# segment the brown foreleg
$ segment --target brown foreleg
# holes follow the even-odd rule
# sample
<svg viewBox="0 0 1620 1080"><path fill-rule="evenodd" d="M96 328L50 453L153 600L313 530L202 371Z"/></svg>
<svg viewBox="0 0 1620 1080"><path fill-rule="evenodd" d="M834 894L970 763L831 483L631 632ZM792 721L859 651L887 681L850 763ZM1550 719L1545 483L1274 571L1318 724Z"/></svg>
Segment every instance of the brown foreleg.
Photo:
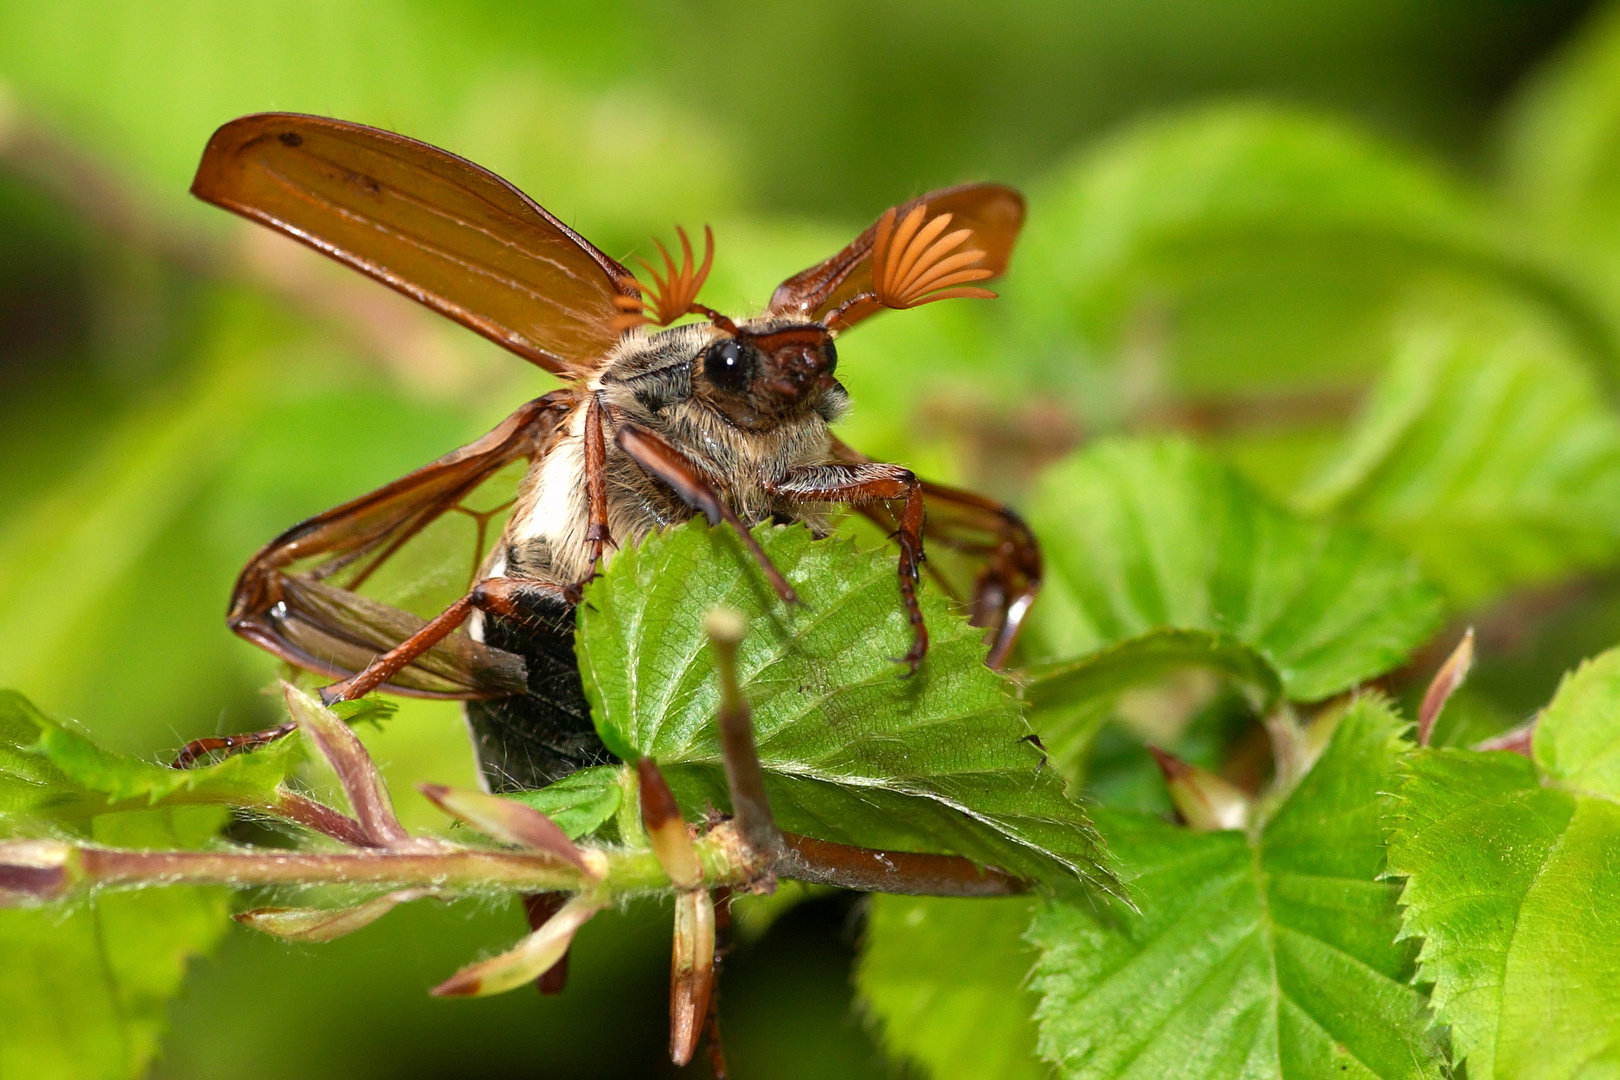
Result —
<svg viewBox="0 0 1620 1080"><path fill-rule="evenodd" d="M938 534L929 533L934 540L981 557L984 561L974 580L971 610L971 624L989 629L991 647L986 661L993 669L1005 666L1019 632L1039 590L1043 573L1040 549L1031 530L1017 513L994 501L972 493L924 481L921 487L926 504L941 511ZM983 530L992 536L990 543L955 542L958 530Z"/></svg>
<svg viewBox="0 0 1620 1080"><path fill-rule="evenodd" d="M229 736L200 738L188 742L177 754L170 767L177 769L188 769L203 756L216 751L248 750L274 742L292 733L298 726L291 722L260 731Z"/></svg>
<svg viewBox="0 0 1620 1080"><path fill-rule="evenodd" d="M923 531L928 542L959 552L981 563L973 583L970 611L972 624L987 629L990 647L986 662L993 668L1003 668L1042 582L1042 558L1036 538L1021 517L1009 508L984 496L924 480L920 488L929 513ZM854 508L890 531L898 526L897 516L886 505L874 503ZM859 465L871 460L835 438L832 450L841 460Z"/></svg>
<svg viewBox="0 0 1620 1080"><path fill-rule="evenodd" d="M770 494L798 503L842 503L855 507L904 499L895 534L900 546L899 581L902 597L913 632L913 643L901 661L907 664L910 674L915 674L927 652L929 639L917 595L917 584L923 559L923 531L925 519L921 485L912 472L899 466L875 463L849 464L839 463L791 469L783 478L764 484Z"/></svg>
<svg viewBox="0 0 1620 1080"><path fill-rule="evenodd" d="M669 486L684 502L704 515L711 525L718 525L723 521L731 524L756 560L775 590L784 602L797 603L797 595L714 484L704 476L697 466L661 437L632 424L625 424L620 427L616 440L621 449L642 468Z"/></svg>
<svg viewBox="0 0 1620 1080"><path fill-rule="evenodd" d="M585 537L591 551L591 578L600 563L605 546L613 543L609 528L606 483L606 454L603 409L599 394L592 394L587 408L584 437L584 463L589 523Z"/></svg>

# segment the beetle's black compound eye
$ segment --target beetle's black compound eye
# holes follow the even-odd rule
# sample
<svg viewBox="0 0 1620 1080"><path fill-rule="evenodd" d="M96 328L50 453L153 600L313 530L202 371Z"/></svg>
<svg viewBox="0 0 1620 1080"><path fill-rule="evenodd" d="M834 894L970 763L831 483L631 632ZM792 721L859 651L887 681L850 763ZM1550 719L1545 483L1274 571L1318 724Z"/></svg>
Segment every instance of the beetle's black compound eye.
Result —
<svg viewBox="0 0 1620 1080"><path fill-rule="evenodd" d="M828 336L822 346L822 350L826 360L824 373L830 375L835 372L837 363L837 351L832 338Z"/></svg>
<svg viewBox="0 0 1620 1080"><path fill-rule="evenodd" d="M725 393L740 394L747 389L757 370L757 351L734 339L728 338L711 345L703 354L703 374L713 386Z"/></svg>

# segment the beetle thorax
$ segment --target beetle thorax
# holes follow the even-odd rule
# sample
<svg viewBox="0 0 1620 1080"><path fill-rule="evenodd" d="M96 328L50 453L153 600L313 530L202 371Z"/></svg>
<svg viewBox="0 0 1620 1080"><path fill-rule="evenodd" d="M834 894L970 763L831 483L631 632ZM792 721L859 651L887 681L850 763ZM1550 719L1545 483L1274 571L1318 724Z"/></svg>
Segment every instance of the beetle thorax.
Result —
<svg viewBox="0 0 1620 1080"><path fill-rule="evenodd" d="M589 515L585 481L585 429L589 394L598 396L604 408L609 529L617 545L635 544L654 529L690 518L694 511L622 452L614 442L619 428L628 422L662 437L723 491L739 516L750 525L770 518L804 520L821 531L821 514L770 496L766 485L797 468L831 461L828 424L847 409L847 394L829 375L790 408L771 411L708 384L702 365L712 346L730 337L708 324L693 323L652 335L628 334L584 387L581 404L550 450L530 469L507 530L509 558L525 574L548 577L566 585L589 575L590 553L586 538ZM767 367L759 378L775 374Z"/></svg>

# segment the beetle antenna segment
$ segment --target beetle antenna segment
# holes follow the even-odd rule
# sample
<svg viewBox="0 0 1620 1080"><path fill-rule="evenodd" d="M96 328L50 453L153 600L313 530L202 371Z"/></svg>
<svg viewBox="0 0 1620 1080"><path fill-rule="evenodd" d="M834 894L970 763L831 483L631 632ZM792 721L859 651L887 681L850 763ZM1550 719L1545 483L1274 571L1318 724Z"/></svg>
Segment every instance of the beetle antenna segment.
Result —
<svg viewBox="0 0 1620 1080"><path fill-rule="evenodd" d="M888 308L905 309L950 298L993 298L998 294L966 283L993 277L993 270L973 267L987 256L985 250L969 249L950 254L973 237L973 229L966 228L944 233L954 215L948 212L929 218L926 204L918 204L897 225L898 209L890 207L877 223L871 255L873 298Z"/></svg>
<svg viewBox="0 0 1620 1080"><path fill-rule="evenodd" d="M714 325L719 329L729 334L735 335L739 332L735 322L723 314L701 303L694 302L689 305L689 313L704 315Z"/></svg>
<svg viewBox="0 0 1620 1080"><path fill-rule="evenodd" d="M682 249L682 260L679 268L667 248L658 239L654 241L664 261L665 271L663 276L645 259L640 260L655 284L651 286L640 285L642 291L651 296L651 303L638 297L616 296L612 302L624 312L613 320L613 328L620 332L642 325L653 324L664 326L695 310L713 317L713 312L694 303L712 268L714 249L712 229L705 225L705 254L701 267L695 264L693 247L684 228L676 226ZM649 308L657 314L649 314Z"/></svg>

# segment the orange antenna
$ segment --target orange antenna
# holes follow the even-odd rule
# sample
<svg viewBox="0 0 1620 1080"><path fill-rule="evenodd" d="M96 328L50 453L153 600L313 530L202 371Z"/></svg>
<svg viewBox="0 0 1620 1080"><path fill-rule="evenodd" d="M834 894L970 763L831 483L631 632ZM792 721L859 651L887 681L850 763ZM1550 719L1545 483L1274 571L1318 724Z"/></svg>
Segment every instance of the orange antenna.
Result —
<svg viewBox="0 0 1620 1080"><path fill-rule="evenodd" d="M972 229L961 229L942 235L954 216L947 212L928 219L926 203L913 208L896 227L897 208L887 210L877 224L871 255L873 298L888 308L904 309L951 298L995 298L996 292L965 284L994 276L992 270L972 267L987 256L983 250L969 249L950 254L973 235Z"/></svg>
<svg viewBox="0 0 1620 1080"><path fill-rule="evenodd" d="M617 296L612 302L624 312L613 320L613 328L620 333L636 326L654 324L664 326L693 311L708 314L708 310L696 304L696 299L711 270L714 252L713 231L705 225L705 254L701 267L695 266L694 252L686 230L676 226L684 257L679 268L662 241L654 240L664 260L665 272L663 276L645 259L640 260L654 281L655 286L640 285L643 292L651 296L651 303L635 297ZM657 314L648 314L649 308Z"/></svg>

